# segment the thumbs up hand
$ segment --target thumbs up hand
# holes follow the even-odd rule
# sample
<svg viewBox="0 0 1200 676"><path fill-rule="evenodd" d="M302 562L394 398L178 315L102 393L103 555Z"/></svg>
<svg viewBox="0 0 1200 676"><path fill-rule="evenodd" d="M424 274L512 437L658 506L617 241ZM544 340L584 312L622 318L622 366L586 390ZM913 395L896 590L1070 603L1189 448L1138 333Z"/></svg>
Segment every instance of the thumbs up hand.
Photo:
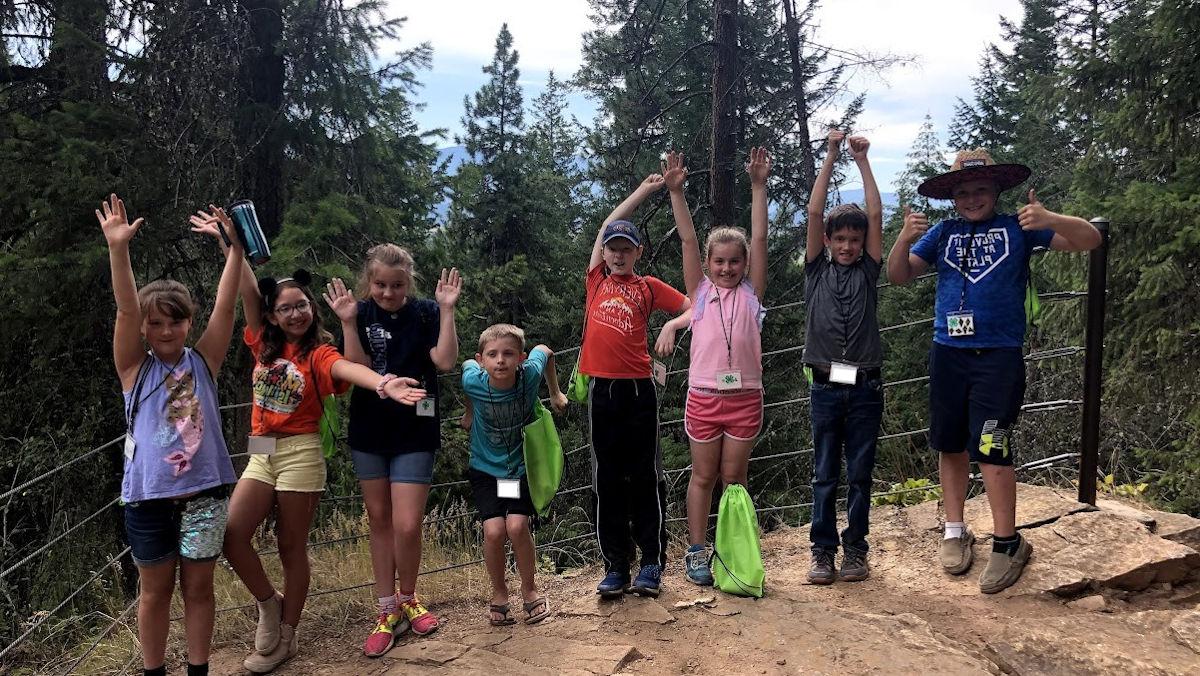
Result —
<svg viewBox="0 0 1200 676"><path fill-rule="evenodd" d="M910 205L904 205L904 220L902 229L899 237L911 244L915 243L929 228L929 222L925 213L921 212L912 212Z"/></svg>
<svg viewBox="0 0 1200 676"><path fill-rule="evenodd" d="M1028 204L1021 206L1018 210L1018 222L1023 230L1044 230L1052 227L1054 214L1046 209L1036 195L1035 190L1031 188L1028 193Z"/></svg>

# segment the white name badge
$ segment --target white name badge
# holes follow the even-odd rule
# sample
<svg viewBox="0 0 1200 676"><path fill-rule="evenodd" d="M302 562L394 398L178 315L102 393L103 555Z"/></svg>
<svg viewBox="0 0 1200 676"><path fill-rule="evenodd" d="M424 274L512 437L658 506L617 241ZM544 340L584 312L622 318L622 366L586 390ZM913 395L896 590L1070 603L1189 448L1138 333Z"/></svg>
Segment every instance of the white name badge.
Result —
<svg viewBox="0 0 1200 676"><path fill-rule="evenodd" d="M947 332L949 337L966 337L975 335L973 315L973 311L960 311L958 312L952 312L947 314Z"/></svg>
<svg viewBox="0 0 1200 676"><path fill-rule="evenodd" d="M854 365L833 361L835 362L831 362L830 369L829 381L833 383L851 385L856 384L858 368Z"/></svg>
<svg viewBox="0 0 1200 676"><path fill-rule="evenodd" d="M652 363L653 380L661 387L665 387L667 380L667 368L662 362L655 360Z"/></svg>
<svg viewBox="0 0 1200 676"><path fill-rule="evenodd" d="M433 398L426 398L419 400L416 404L416 415L422 417L435 417L436 412L435 402Z"/></svg>
<svg viewBox="0 0 1200 676"><path fill-rule="evenodd" d="M133 460L135 453L136 443L131 434L127 433L124 444L124 455L127 460Z"/></svg>
<svg viewBox="0 0 1200 676"><path fill-rule="evenodd" d="M716 389L720 391L733 390L737 390L742 388L742 382L740 370L732 370L728 371L718 371L716 375Z"/></svg>
<svg viewBox="0 0 1200 676"><path fill-rule="evenodd" d="M264 455L272 455L276 450L276 437L250 436L248 439L247 452L251 454Z"/></svg>
<svg viewBox="0 0 1200 676"><path fill-rule="evenodd" d="M520 499L521 495L520 488L520 481L513 479L505 479L497 478L497 496L501 498Z"/></svg>

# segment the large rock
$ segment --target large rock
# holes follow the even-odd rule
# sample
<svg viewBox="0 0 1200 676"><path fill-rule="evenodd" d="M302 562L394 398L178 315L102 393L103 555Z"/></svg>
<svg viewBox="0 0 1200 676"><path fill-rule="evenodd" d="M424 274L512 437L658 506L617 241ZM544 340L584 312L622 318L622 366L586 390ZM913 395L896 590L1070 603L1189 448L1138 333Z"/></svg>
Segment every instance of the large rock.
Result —
<svg viewBox="0 0 1200 676"><path fill-rule="evenodd" d="M413 665L423 665L423 671L428 673L451 674L462 676L492 676L510 673L526 676L560 676L559 670L545 668L529 664L486 650L475 648L468 648L456 658L440 664L413 662L403 659L393 666L382 672L385 676L408 676L416 671ZM397 651L393 650L388 654L389 658L396 656Z"/></svg>
<svg viewBox="0 0 1200 676"><path fill-rule="evenodd" d="M1155 518L1157 526L1155 532L1161 537L1184 545L1200 551L1200 520L1184 514L1158 511L1149 512Z"/></svg>
<svg viewBox="0 0 1200 676"><path fill-rule="evenodd" d="M1176 618L1171 622L1169 629L1171 636L1178 642L1200 655L1200 611L1191 611Z"/></svg>
<svg viewBox="0 0 1200 676"><path fill-rule="evenodd" d="M1103 511L1107 511L1122 517L1136 521L1152 532L1155 532L1157 523L1155 518L1152 514L1122 502L1114 500L1102 498L1096 499L1096 507Z"/></svg>
<svg viewBox="0 0 1200 676"><path fill-rule="evenodd" d="M1078 502L1073 492L1020 483L1017 486L1017 528L1029 528L1052 522L1069 514L1092 509L1089 505ZM904 509L904 515L910 526L923 530L940 530L944 516L939 501L929 501ZM990 508L985 494L981 494L965 502L964 517L970 528L979 536L993 532Z"/></svg>
<svg viewBox="0 0 1200 676"><path fill-rule="evenodd" d="M1185 579L1200 566L1200 552L1152 534L1140 523L1106 511L1072 513L1050 524L1023 531L1034 547L1033 556L1024 576L1012 589L1012 593L1043 591L1063 595L1071 595L1088 588L1111 588L1140 591L1156 583L1174 583Z"/></svg>
<svg viewBox="0 0 1200 676"><path fill-rule="evenodd" d="M394 648L387 653L388 658L398 660L407 664L422 666L442 666L457 659L469 650L470 646L431 639L424 639L420 641L408 642Z"/></svg>
<svg viewBox="0 0 1200 676"><path fill-rule="evenodd" d="M1150 611L1115 615L1099 614L1089 615L1085 625L1075 616L1044 618L1029 622L1012 621L995 637L988 640L988 648L994 659L1007 674L1130 674L1147 675L1200 674L1200 655L1187 648L1170 633L1181 614L1173 611Z"/></svg>

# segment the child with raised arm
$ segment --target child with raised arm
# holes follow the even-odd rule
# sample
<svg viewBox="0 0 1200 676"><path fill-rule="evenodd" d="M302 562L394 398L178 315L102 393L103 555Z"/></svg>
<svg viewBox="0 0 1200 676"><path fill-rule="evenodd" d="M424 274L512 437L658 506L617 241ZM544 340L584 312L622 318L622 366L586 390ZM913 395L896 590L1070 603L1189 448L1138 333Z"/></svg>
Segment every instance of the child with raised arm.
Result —
<svg viewBox="0 0 1200 676"><path fill-rule="evenodd" d="M695 230L683 190L687 174L682 155L669 153L663 176L670 195L674 220L682 245L684 279L692 310L664 325L655 348L664 357L673 352L676 332L691 323L689 386L685 411L685 430L689 439L692 467L687 496L687 518L690 545L683 560L686 578L697 585L712 586L711 553L706 537L713 488L719 476L723 485L746 484L749 458L763 421L763 402L761 348L762 302L767 280L767 181L771 161L765 148L752 148L746 168L752 181L751 239L738 227L713 227L706 240L704 261L707 273L702 269Z"/></svg>
<svg viewBox="0 0 1200 676"><path fill-rule="evenodd" d="M813 443L813 508L810 535L812 558L807 580L816 584L830 584L838 577L845 581L864 581L869 575L867 539L872 475L883 408L882 355L877 317L877 284L882 268L882 200L867 157L869 141L860 135L847 138L843 131L830 130L827 140L828 151L809 200L805 275L807 315L803 360L811 382L811 420ZM841 205L824 214L829 182L844 140L862 178L866 211L853 204ZM843 554L840 570L835 572L834 561L839 544L836 522L836 502L843 455L846 463L847 499L847 524L840 537Z"/></svg>
<svg viewBox="0 0 1200 676"><path fill-rule="evenodd" d="M579 359L579 372L589 375L588 404L593 477L594 521L606 573L596 590L604 598L617 598L627 591L646 596L658 596L666 553L665 482L662 468L657 399L647 342L648 318L657 308L677 315L691 306L688 298L659 279L637 275L634 268L643 251L639 229L627 220L642 201L664 186L661 174L651 174L613 211L598 230L587 271L584 339ZM631 540L641 551L639 571L631 586L630 570L633 554Z"/></svg>
<svg viewBox="0 0 1200 676"><path fill-rule="evenodd" d="M436 455L441 439L437 402L438 372L450 371L457 361L459 348L453 313L463 285L457 269L442 270L432 300L412 298L415 272L412 254L395 244L385 243L369 248L358 285L358 301L338 278L329 283L324 298L342 322L345 356L381 374L389 372L419 380L428 396L415 407L377 398L372 392L356 388L351 396L348 441L368 516L371 554L379 612L373 630L364 642L363 653L369 657L379 657L390 649L396 637L409 630L422 637L438 629L438 620L415 595L422 550L422 526Z"/></svg>
<svg viewBox="0 0 1200 676"><path fill-rule="evenodd" d="M298 651L297 627L309 588L308 534L320 494L324 489L326 470L319 430L324 396L345 391L352 384L412 406L426 396L415 379L380 373L343 358L331 344L332 337L323 327L310 286L311 278L303 269L286 278L256 281L248 263L243 260L240 287L247 322L243 338L255 358L252 385L251 436L248 441L250 459L232 494L224 543L224 556L257 601L258 619L253 650L242 663L249 672L267 673L293 657ZM274 509L276 516L277 548L284 572L283 594L276 590L251 542L256 530ZM219 209L210 214L200 213L198 226L217 236L217 222L232 232L232 225Z"/></svg>
<svg viewBox="0 0 1200 676"><path fill-rule="evenodd" d="M1017 581L1032 553L1032 545L1016 532L1016 486L1010 435L1021 410L1025 388L1025 366L1022 351L1026 321L1024 306L1029 271L1028 262L1035 248L1046 247L1058 251L1085 251L1100 245L1103 237L1087 220L1046 210L1031 188L1028 202L1014 215L995 212L999 194L1022 183L1032 172L1021 164L997 164L985 149L959 152L950 171L928 179L918 187L918 193L929 198L952 200L958 217L941 221L930 229L927 215L905 208L904 225L887 261L890 282L903 285L935 264L937 272L934 336L929 361L930 423L929 444L939 455L939 472L947 517L939 558L946 574L965 574L972 566L974 537L963 517L971 460L979 464L993 520L992 552L979 581L981 593L997 593Z"/></svg>
<svg viewBox="0 0 1200 676"><path fill-rule="evenodd" d="M223 437L214 374L219 372L232 336L242 251L236 243L225 252L225 263L210 318L194 349L185 346L195 312L189 290L178 281L159 279L137 290L128 245L143 222L140 218L129 224L124 203L114 194L95 212L108 245L114 295L117 309L113 343L114 362L124 394L127 426L121 494L127 537L139 575L138 632L145 675L164 676L170 609L177 569L183 593L188 676L207 674L215 611L213 576L227 519L229 487L237 479Z"/></svg>
<svg viewBox="0 0 1200 676"><path fill-rule="evenodd" d="M470 460L468 476L484 533L485 565L493 587L488 619L494 627L516 623L510 614L509 592L506 579L505 542L511 542L521 582L521 596L525 624L532 624L545 619L550 613L547 598L539 593L534 579L536 560L530 522L535 513L530 494L523 453L523 429L531 420L538 397L538 381L544 376L550 393L552 406L561 413L567 406L566 396L559 391L553 351L545 345L537 345L528 356L524 350L524 331L508 324L496 324L481 332L476 358L463 363L462 386L474 410L470 431Z"/></svg>

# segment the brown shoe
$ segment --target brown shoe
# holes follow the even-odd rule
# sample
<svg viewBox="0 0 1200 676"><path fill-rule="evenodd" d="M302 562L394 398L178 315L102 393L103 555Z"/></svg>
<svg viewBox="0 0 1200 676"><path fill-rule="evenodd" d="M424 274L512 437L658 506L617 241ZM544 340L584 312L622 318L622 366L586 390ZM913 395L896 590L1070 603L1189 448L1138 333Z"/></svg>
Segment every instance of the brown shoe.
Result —
<svg viewBox="0 0 1200 676"><path fill-rule="evenodd" d="M810 569L807 575L808 581L813 584L822 584L820 585L832 584L836 578L836 573L834 567L834 562L835 552L821 549L814 549L812 553L812 559Z"/></svg>
<svg viewBox="0 0 1200 676"><path fill-rule="evenodd" d="M1022 537L1015 553L1010 555L993 551L979 580L981 593L994 594L1012 585L1018 580L1031 556L1033 547L1026 538Z"/></svg>
<svg viewBox="0 0 1200 676"><path fill-rule="evenodd" d="M298 642L296 630L288 624L280 624L278 643L274 650L265 655L254 650L243 662L243 667L254 674L269 673L297 654L298 648Z"/></svg>
<svg viewBox="0 0 1200 676"><path fill-rule="evenodd" d="M962 574L969 570L973 562L973 545L976 539L973 533L968 527L960 537L942 540L940 548L940 561L945 572L954 575Z"/></svg>
<svg viewBox="0 0 1200 676"><path fill-rule="evenodd" d="M258 618L255 636L255 652L265 655L273 652L280 641L280 628L282 608L282 596L277 590L267 601L256 601L258 613Z"/></svg>

